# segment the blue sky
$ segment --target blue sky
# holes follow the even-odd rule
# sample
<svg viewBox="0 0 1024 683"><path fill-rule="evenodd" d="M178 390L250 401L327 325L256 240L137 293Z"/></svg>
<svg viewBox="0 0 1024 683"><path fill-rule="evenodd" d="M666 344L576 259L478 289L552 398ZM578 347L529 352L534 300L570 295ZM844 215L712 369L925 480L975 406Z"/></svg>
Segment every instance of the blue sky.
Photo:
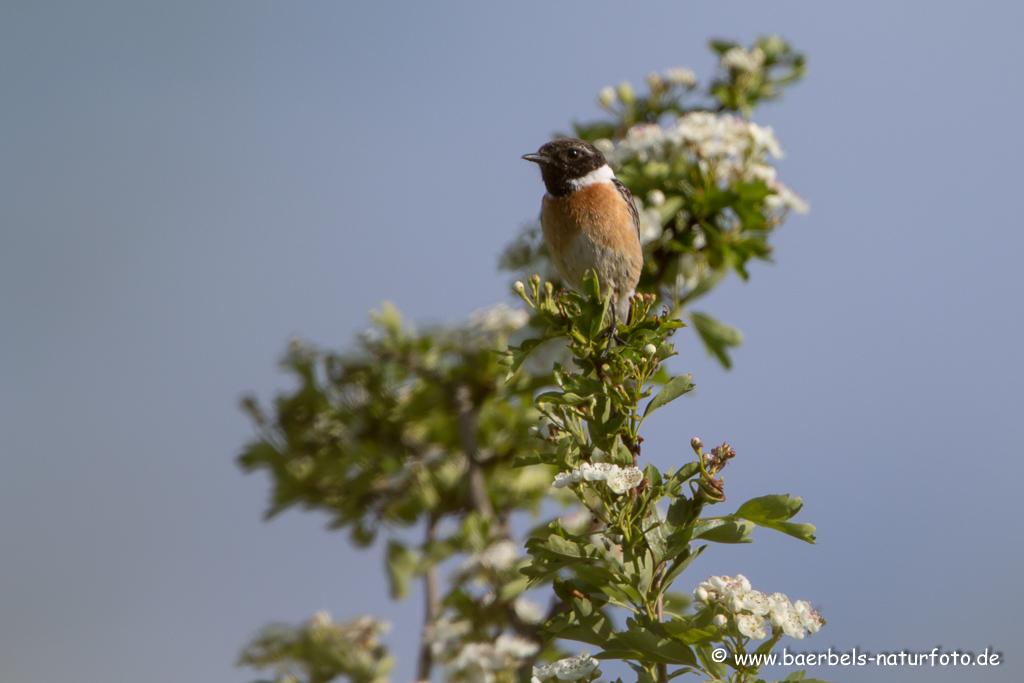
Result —
<svg viewBox="0 0 1024 683"><path fill-rule="evenodd" d="M509 296L509 278L495 269L498 252L537 211L542 190L536 169L518 159L572 122L599 116L594 99L600 87L678 65L708 76L714 64L705 40L779 33L809 55L809 78L755 116L774 128L786 152L778 176L811 201L811 214L792 217L775 237L775 263L754 265L750 283L727 282L702 305L746 334L730 373L717 368L691 337L682 337L675 370L693 374L699 390L657 416L643 452L666 470L686 454L690 437L732 444L740 454L725 473L730 503L773 491L805 496L800 520L818 525L818 547L761 532L752 546L713 548L690 573L693 585L712 573L744 573L760 588L819 604L829 626L793 651L1000 650L1006 663L997 669L814 669L813 676L846 681L1020 681L1021 546L1022 336L1020 207L1022 7L1015 3L649 3L383 4L181 3L163 7L94 2L71 7L27 3L5 8L0 24L0 586L0 682L254 680L255 673L232 666L241 645L269 620L299 621L324 608L340 619L368 611L395 622L389 642L400 659L395 681L410 680L420 601L387 602L379 552L353 550L315 514L292 512L263 524L268 481L239 473L233 459L253 432L236 405L246 391L266 398L287 384L275 365L291 335L343 349L383 300L424 323L452 321Z"/></svg>

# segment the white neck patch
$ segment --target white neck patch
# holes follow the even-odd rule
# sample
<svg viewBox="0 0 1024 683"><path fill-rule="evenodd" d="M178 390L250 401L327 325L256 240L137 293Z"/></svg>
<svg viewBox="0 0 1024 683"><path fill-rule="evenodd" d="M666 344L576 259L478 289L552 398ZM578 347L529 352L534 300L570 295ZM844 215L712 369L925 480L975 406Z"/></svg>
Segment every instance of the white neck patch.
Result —
<svg viewBox="0 0 1024 683"><path fill-rule="evenodd" d="M591 172L581 178L569 181L570 185L577 190L581 188L592 184L604 182L611 182L615 177L614 172L608 164L605 164Z"/></svg>

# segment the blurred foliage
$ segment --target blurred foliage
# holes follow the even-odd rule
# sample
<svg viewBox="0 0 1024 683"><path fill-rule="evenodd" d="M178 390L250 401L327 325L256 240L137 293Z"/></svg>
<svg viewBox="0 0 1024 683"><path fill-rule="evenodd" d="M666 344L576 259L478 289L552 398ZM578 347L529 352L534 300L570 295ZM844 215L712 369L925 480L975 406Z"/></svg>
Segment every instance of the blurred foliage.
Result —
<svg viewBox="0 0 1024 683"><path fill-rule="evenodd" d="M281 365L300 381L296 391L279 396L269 416L252 397L242 403L261 433L238 460L246 471L265 469L271 473L274 486L268 518L295 504L329 513L332 528L350 527L353 542L362 547L371 543L382 525L411 526L428 514L436 519L463 516L487 506L502 521L515 509L535 509L547 492L544 472L512 472L513 457L527 446L527 428L537 420L531 397L546 379L524 374L514 382L505 382L498 352L506 348L508 335L526 321L522 313L501 306L460 327L444 327L418 332L403 324L399 312L389 304L372 315L373 327L359 338L356 351L341 354L313 349L295 341ZM470 472L480 472L480 478L466 476Z"/></svg>
<svg viewBox="0 0 1024 683"><path fill-rule="evenodd" d="M281 363L297 384L266 407L249 397L242 404L259 432L238 458L243 471L269 473L272 489L267 518L293 506L325 512L331 528L347 530L354 545L366 548L382 535L392 599L406 596L419 581L426 601L416 680L429 680L440 667L447 682L502 683L528 679L531 665L564 656L563 644L574 639L603 649L598 658L626 659L642 680L668 681L668 666L718 679L725 669L710 659L711 644L727 642L733 653L744 652L746 638L716 627L708 610L691 613L689 596L671 590L672 584L709 543L749 543L754 526L765 526L813 543L813 527L787 521L800 509L799 499L769 495L746 503L731 514L702 518L705 508L725 501L724 483L717 475L735 454L726 444L705 453L697 438L691 444L697 459L665 473L640 461L645 419L694 387L690 375L670 375L664 363L676 354L671 337L689 321L709 351L727 366L740 332L689 305L733 271L746 280L749 260L770 257L769 236L791 211L807 210L803 200L777 180L769 158L782 155L772 131L747 120L758 102L775 98L803 74L804 58L778 37L766 37L747 48L721 41L710 45L720 59L719 72L703 91L691 71L677 68L647 77L648 92L639 94L627 83L601 91L599 102L609 118L575 127L576 134L600 147L641 208L645 268L628 323L608 325L608 303L592 278L583 293L565 291L551 266L537 225L528 226L502 257L502 267L525 273L515 287L530 311L497 304L461 324L416 330L389 304L371 316L372 325L346 353L320 350L296 340ZM244 649L239 664L277 671L276 683L320 683L343 677L359 683L383 683L392 664L379 640L384 626L365 617L340 625L319 614L301 627L269 626ZM593 679L601 674L588 654L535 670L536 675ZM524 556L513 532L513 517L527 513L535 519ZM536 519L553 513L552 499L570 510L559 518ZM394 531L405 526L423 532L420 542ZM734 680L754 680L755 670L736 669Z"/></svg>
<svg viewBox="0 0 1024 683"><path fill-rule="evenodd" d="M272 683L326 683L339 677L345 677L353 683L384 683L394 662L379 638L387 628L380 622L365 616L344 624L334 623L327 614L320 612L298 627L277 624L266 627L245 649L240 656L238 664L277 670Z"/></svg>

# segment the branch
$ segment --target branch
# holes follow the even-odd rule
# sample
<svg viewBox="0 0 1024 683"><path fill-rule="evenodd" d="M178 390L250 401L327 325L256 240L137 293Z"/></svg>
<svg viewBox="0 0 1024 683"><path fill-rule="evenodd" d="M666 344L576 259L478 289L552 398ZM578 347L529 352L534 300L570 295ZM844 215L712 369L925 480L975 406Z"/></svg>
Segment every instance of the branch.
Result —
<svg viewBox="0 0 1024 683"><path fill-rule="evenodd" d="M429 683L433 664L433 658L427 636L428 631L438 618L440 607L440 592L438 575L436 565L431 565L423 575L425 600L423 632L421 638L421 646L419 655L416 680L420 683ZM425 547L435 541L437 536L438 516L431 514L427 522Z"/></svg>
<svg viewBox="0 0 1024 683"><path fill-rule="evenodd" d="M476 429L477 425L476 412L473 405L470 387L466 384L460 384L455 387L454 394L454 401L458 417L458 425L461 445L468 462L469 472L469 493L471 502L475 510L485 518L489 520L496 520L496 515L493 506L487 495L486 484L483 470L477 458L478 452L477 448Z"/></svg>

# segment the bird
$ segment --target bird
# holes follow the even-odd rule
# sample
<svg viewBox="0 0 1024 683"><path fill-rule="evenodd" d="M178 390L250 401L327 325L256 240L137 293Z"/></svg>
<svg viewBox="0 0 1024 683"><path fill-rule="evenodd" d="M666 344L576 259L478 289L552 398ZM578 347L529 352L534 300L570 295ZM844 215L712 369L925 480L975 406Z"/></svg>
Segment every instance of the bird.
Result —
<svg viewBox="0 0 1024 683"><path fill-rule="evenodd" d="M630 309L630 298L635 292L643 265L639 213L628 188L618 179L601 151L588 142L573 138L558 138L541 146L537 152L523 155L523 159L538 164L546 190L541 207L541 227L551 258L563 280L574 289L583 292L583 281L588 270L596 273L602 298L610 294L610 304L618 321L627 322Z"/></svg>

